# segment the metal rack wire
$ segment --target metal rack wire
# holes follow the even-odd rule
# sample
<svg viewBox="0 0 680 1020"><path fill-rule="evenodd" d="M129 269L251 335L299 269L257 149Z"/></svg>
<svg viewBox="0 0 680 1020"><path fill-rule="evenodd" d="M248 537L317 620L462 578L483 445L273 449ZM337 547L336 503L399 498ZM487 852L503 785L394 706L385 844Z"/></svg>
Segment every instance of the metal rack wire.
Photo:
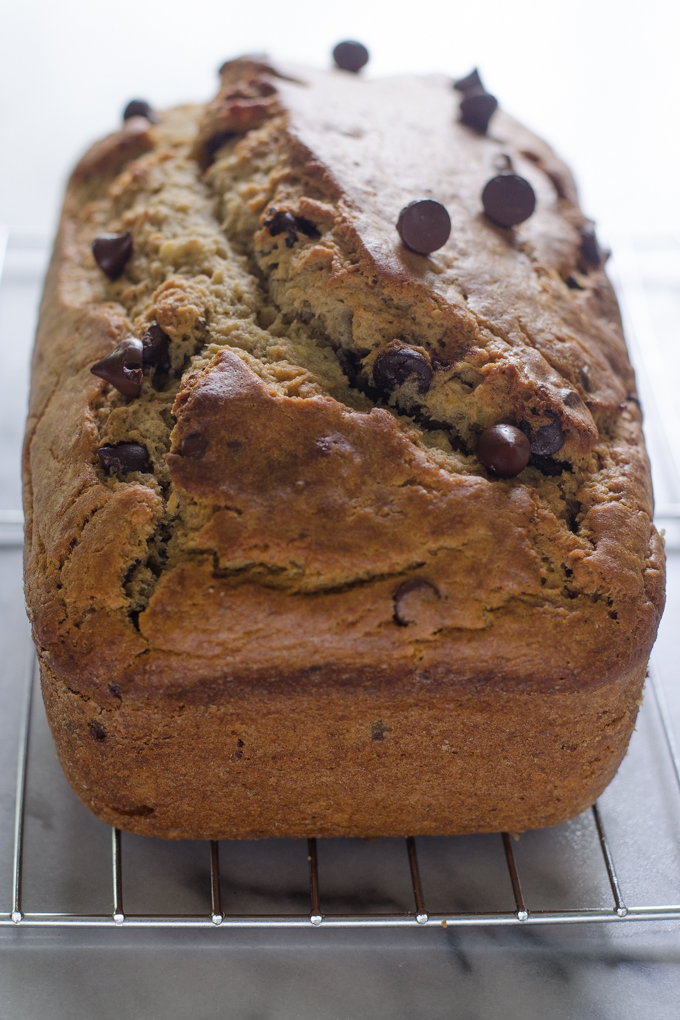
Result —
<svg viewBox="0 0 680 1020"><path fill-rule="evenodd" d="M255 914L229 914L224 911L221 894L219 843L206 840L206 852L210 867L210 912L206 914L126 914L124 906L124 866L121 830L111 829L111 869L112 909L110 914L24 912L22 908L22 867L25 838L26 779L30 745L29 740L33 692L37 665L35 655L31 653L27 670L25 701L19 737L15 811L13 860L13 899L10 912L0 913L0 925L39 928L79 927L96 928L273 928L373 928L551 924L661 920L680 921L680 903L658 906L630 905L625 902L601 813L596 803L592 810L599 847L607 875L612 899L611 908L581 908L552 911L529 909L524 897L520 872L509 832L499 833L514 900L515 910L477 913L461 912L433 913L428 910L423 891L416 842L411 835L404 840L413 894L413 910L400 913L323 914L321 907L317 839L308 839L309 887L309 911L304 914L269 915ZM650 674L649 684L660 718L679 796L680 792L680 758L663 692Z"/></svg>

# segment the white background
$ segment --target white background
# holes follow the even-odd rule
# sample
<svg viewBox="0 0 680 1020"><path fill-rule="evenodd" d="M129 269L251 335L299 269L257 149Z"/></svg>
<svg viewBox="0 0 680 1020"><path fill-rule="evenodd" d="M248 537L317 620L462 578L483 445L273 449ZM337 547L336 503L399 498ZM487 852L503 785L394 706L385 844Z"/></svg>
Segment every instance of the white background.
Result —
<svg viewBox="0 0 680 1020"><path fill-rule="evenodd" d="M371 49L370 75L439 71L459 76L478 63L488 89L497 95L502 105L548 139L576 170L585 210L601 222L602 234L667 235L680 231L678 110L680 106L680 4L665 0L486 0L414 0L343 0L342 4L311 0L260 0L256 3L209 0L6 0L0 18L0 223L49 231L54 227L67 171L90 141L115 128L126 100L140 95L158 106L212 97L217 85L216 69L224 59L244 52L267 51L274 57L324 67L333 44L345 37L361 39Z"/></svg>

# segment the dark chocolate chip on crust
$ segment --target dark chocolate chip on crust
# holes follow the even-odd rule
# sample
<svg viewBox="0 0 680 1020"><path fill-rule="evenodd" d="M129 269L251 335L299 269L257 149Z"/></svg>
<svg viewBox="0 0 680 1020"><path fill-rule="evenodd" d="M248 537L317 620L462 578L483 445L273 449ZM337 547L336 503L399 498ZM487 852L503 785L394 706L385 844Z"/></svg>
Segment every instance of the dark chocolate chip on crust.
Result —
<svg viewBox="0 0 680 1020"><path fill-rule="evenodd" d="M143 345L142 341L131 337L122 341L103 359L94 364L91 368L92 374L104 379L125 396L136 397L140 395L142 384Z"/></svg>
<svg viewBox="0 0 680 1020"><path fill-rule="evenodd" d="M483 134L487 131L490 120L498 105L497 99L484 91L480 90L476 92L470 91L465 94L460 104L460 118L463 124Z"/></svg>
<svg viewBox="0 0 680 1020"><path fill-rule="evenodd" d="M528 465L531 454L529 441L523 432L514 426L506 424L499 424L486 429L481 435L476 446L476 455L480 462L492 473L502 478L508 478L515 477Z"/></svg>
<svg viewBox="0 0 680 1020"><path fill-rule="evenodd" d="M346 40L337 44L333 50L333 58L336 66L340 69L354 73L358 73L368 62L369 58L369 53L366 47L362 44L353 40Z"/></svg>
<svg viewBox="0 0 680 1020"><path fill-rule="evenodd" d="M200 433L192 433L183 439L180 447L182 456L197 460L202 459L208 447L208 439Z"/></svg>
<svg viewBox="0 0 680 1020"><path fill-rule="evenodd" d="M485 91L482 81L477 68L474 68L468 75L460 79L456 80L453 84L454 89L463 93L480 91Z"/></svg>
<svg viewBox="0 0 680 1020"><path fill-rule="evenodd" d="M133 248L133 241L130 232L119 234L107 234L96 237L92 244L92 251L95 261L105 274L113 281L117 280L121 275L127 262L132 254Z"/></svg>
<svg viewBox="0 0 680 1020"><path fill-rule="evenodd" d="M570 390L563 394L564 405L571 408L582 408L583 404L581 397L576 391Z"/></svg>
<svg viewBox="0 0 680 1020"><path fill-rule="evenodd" d="M147 101L138 99L133 99L127 105L123 113L123 120L125 121L133 117L139 116L144 117L152 123L158 123L158 118L153 109Z"/></svg>
<svg viewBox="0 0 680 1020"><path fill-rule="evenodd" d="M580 229L581 242L580 247L580 253L587 266L594 268L599 268L602 263L602 253L596 235L594 224L591 222L586 222Z"/></svg>
<svg viewBox="0 0 680 1020"><path fill-rule="evenodd" d="M170 338L161 328L157 322L153 322L144 333L141 342L143 346L143 367L155 367L160 375L167 375L171 367L169 348Z"/></svg>
<svg viewBox="0 0 680 1020"><path fill-rule="evenodd" d="M149 459L147 451L142 445L132 442L126 442L115 444L106 444L97 451L102 466L111 475L115 474L120 475L135 471L146 472L149 467Z"/></svg>
<svg viewBox="0 0 680 1020"><path fill-rule="evenodd" d="M530 183L525 179L513 173L502 173L489 180L482 191L482 202L486 216L492 221L500 226L508 228L519 224L529 218L535 210L536 200L534 191Z"/></svg>
<svg viewBox="0 0 680 1020"><path fill-rule="evenodd" d="M447 209L440 203L432 199L414 200L401 211L396 225L404 246L417 253L427 255L439 249L448 241L451 231L451 222Z"/></svg>
<svg viewBox="0 0 680 1020"><path fill-rule="evenodd" d="M373 377L376 387L383 392L391 393L404 383L409 377L416 377L419 392L425 393L429 388L432 379L433 371L429 360L425 354L398 341L395 341L377 356L373 366Z"/></svg>

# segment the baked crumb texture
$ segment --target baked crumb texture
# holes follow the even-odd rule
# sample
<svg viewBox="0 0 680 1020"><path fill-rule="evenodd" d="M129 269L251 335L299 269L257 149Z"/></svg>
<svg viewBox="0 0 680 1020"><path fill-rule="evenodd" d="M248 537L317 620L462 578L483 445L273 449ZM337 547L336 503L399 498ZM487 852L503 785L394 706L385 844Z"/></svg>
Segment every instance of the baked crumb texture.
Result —
<svg viewBox="0 0 680 1020"><path fill-rule="evenodd" d="M104 821L137 833L178 838L448 833L524 829L561 822L591 804L616 772L632 730L663 600L663 550L652 524L652 496L634 383L613 292L602 267L583 257L584 221L569 172L546 145L500 111L485 137L456 121L456 96L444 77L363 81L342 72L281 71L245 58L224 65L220 95L209 106L172 109L155 125L137 117L88 152L73 174L42 304L25 449L26 587L50 721L65 772L80 798ZM566 437L563 447L506 481L489 476L473 452L480 432L501 421L535 431L557 422ZM89 368L128 336L140 337L155 320L170 337L171 371L145 375L140 398L125 398ZM496 227L482 215L481 190L504 155L535 189L537 212L514 231ZM450 242L427 259L402 248L395 227L400 208L423 196L444 203L453 221ZM413 376L390 394L377 390L374 360L394 340L416 347L431 362L433 382L424 393ZM135 249L120 280L109 282L90 255L95 236L130 230ZM110 477L96 454L103 444L133 441L147 448L152 470ZM182 440L197 433L208 441L202 458L182 456Z"/></svg>

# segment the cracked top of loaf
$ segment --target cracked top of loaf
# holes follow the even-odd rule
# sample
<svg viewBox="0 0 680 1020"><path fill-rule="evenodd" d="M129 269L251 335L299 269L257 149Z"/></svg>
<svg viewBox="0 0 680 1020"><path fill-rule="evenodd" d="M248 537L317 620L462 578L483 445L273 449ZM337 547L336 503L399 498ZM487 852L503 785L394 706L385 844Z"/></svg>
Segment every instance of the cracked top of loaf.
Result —
<svg viewBox="0 0 680 1020"><path fill-rule="evenodd" d="M545 144L500 110L484 135L460 123L450 80L442 76L362 80L350 73L274 67L245 57L224 65L220 94L206 107L181 107L161 114L158 125L138 117L92 148L73 173L44 296L36 345L25 457L27 599L39 649L58 673L104 693L110 684L142 698L159 689L204 695L222 677L237 683L423 682L574 687L599 684L638 668L651 647L663 601L663 552L652 522L652 494L634 382L615 299L568 170ZM123 339L141 336L153 322L169 337L169 367L146 372L139 397L127 397L89 370ZM488 472L474 454L480 433L499 422L521 427L531 441L547 429L563 444L506 481ZM484 214L480 195L501 159L529 182L536 195L536 212L514 230L495 226ZM442 202L452 219L450 240L429 257L407 250L395 229L401 208L421 197ZM375 360L394 343L418 352L429 365L429 386L412 375L388 394L375 382ZM108 280L90 253L95 237L130 231L133 252L118 280ZM148 470L107 473L97 450L133 441L148 451Z"/></svg>

